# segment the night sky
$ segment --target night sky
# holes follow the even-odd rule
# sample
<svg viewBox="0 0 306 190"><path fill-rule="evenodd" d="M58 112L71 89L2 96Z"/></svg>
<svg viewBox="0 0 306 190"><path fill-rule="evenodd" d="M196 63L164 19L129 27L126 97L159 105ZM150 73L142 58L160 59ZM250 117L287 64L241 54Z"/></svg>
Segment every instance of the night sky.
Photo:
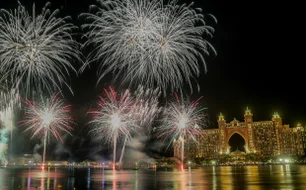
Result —
<svg viewBox="0 0 306 190"><path fill-rule="evenodd" d="M306 115L306 103L304 89L304 67L302 53L303 46L299 28L303 23L299 21L302 13L298 10L299 6L288 2L283 3L279 2L275 3L263 1L246 1L240 0L236 1L220 0L195 0L195 7L202 7L203 13L212 14L217 18L218 23L209 22L216 30L214 38L209 40L216 49L219 55L206 57L208 72L201 75L198 81L201 86L201 92L192 94L192 98L203 96L202 105L208 108L209 116L211 120L211 127L217 127L216 118L221 111L227 121L231 121L235 118L242 121L246 105L253 111L255 121L262 120L270 120L273 112L278 111L286 124L295 125L298 121L306 125L305 113ZM71 83L75 96L70 95L67 91L64 95L73 106L74 114L79 120L83 121L87 107L96 100L103 87L113 84L110 77L103 79L97 89L96 84L97 78L94 65L79 77L71 76ZM95 4L95 0L51 0L52 8L60 8L63 15L71 15L75 24L80 25L81 21L76 18L79 13L88 12L89 4ZM1 0L0 8L14 7L17 3L12 0ZM35 0L37 6L45 5L46 0ZM20 2L28 6L34 1L22 0ZM183 1L178 2L192 2L188 0Z"/></svg>

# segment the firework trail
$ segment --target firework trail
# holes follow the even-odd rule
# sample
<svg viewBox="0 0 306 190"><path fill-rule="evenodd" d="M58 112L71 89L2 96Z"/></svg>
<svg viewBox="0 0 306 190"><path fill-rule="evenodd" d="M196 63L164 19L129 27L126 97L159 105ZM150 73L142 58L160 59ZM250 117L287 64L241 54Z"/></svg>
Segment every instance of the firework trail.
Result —
<svg viewBox="0 0 306 190"><path fill-rule="evenodd" d="M192 80L197 78L200 74L201 62L206 67L204 55L209 55L211 51L215 53L215 49L212 46L202 35L212 37L214 29L206 23L200 9L196 9L192 8L192 4L188 5L178 5L176 0L171 0L166 4L161 0L99 0L100 7L92 6L97 8L97 13L80 14L87 19L88 23L83 25L83 28L87 29L86 35L88 39L84 46L94 47L92 52L89 56L89 61L85 63L81 71L92 62L99 60L104 61L99 66L98 74L99 78L98 82L108 73L113 73L115 77L114 80L120 80L124 83L142 85L148 88L154 88L159 87L165 95L167 89L174 91L180 89L186 81L192 91ZM216 19L210 15L213 20Z"/></svg>
<svg viewBox="0 0 306 190"><path fill-rule="evenodd" d="M10 89L10 88L7 82L4 82L0 87L0 140L0 163L2 164L6 164L7 162L7 153L9 137L8 137L10 134L10 140L12 144L12 134L14 126L14 114L15 108L20 106L19 95L18 91L15 89Z"/></svg>
<svg viewBox="0 0 306 190"><path fill-rule="evenodd" d="M164 140L170 141L170 144L168 146L176 139L179 139L182 143L181 161L183 165L184 159L184 141L187 140L193 141L197 143L197 139L201 136L201 127L198 125L205 123L204 118L205 120L205 115L202 111L206 108L199 108L199 102L201 98L195 101L184 100L182 96L181 100L175 93L176 101L170 102L165 109L163 113L162 123L157 129L158 137Z"/></svg>
<svg viewBox="0 0 306 190"><path fill-rule="evenodd" d="M55 93L51 98L46 100L42 100L41 102L37 102L26 100L25 103L27 107L24 118L20 123L20 126L25 128L24 132L31 132L31 139L35 138L35 137L39 138L43 138L44 149L43 156L43 164L45 164L46 154L46 149L47 139L50 139L51 136L53 136L58 140L59 140L63 143L61 132L67 133L71 135L73 121L70 115L71 109L71 105L65 105L63 99L59 97L59 93Z"/></svg>
<svg viewBox="0 0 306 190"><path fill-rule="evenodd" d="M26 8L19 3L18 8L9 11L1 9L0 18L0 68L3 74L0 80L5 80L10 79L10 82L17 88L28 95L30 91L47 91L51 94L55 90L60 90L63 84L69 87L66 81L69 74L69 70L75 71L69 60L73 58L79 59L78 44L72 38L70 34L76 27L68 22L69 17L61 18L57 18L58 10L51 12L48 8L51 3L47 3L40 14L36 14L34 5L33 4L32 14L27 11Z"/></svg>

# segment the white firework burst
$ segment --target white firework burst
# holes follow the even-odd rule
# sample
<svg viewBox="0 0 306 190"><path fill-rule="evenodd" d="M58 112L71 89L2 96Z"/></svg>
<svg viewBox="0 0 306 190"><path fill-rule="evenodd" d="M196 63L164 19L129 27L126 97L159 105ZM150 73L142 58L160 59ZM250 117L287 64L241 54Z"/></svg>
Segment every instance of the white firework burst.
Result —
<svg viewBox="0 0 306 190"><path fill-rule="evenodd" d="M25 114L24 119L19 122L21 127L25 128L24 132L31 132L31 139L38 137L43 137L43 143L44 147L43 154L43 164L45 164L47 139L53 136L59 140L63 143L61 132L67 133L71 135L71 131L75 129L70 125L74 124L71 116L70 115L71 109L71 105L65 105L64 101L59 95L60 92L53 94L51 98L46 100L42 99L41 101L34 101L26 100L25 103L27 107Z"/></svg>
<svg viewBox="0 0 306 190"><path fill-rule="evenodd" d="M181 159L182 165L184 162L184 144L185 140L193 142L198 143L199 137L201 137L202 129L200 126L202 126L206 123L205 118L206 115L203 112L204 108L199 108L199 101L201 98L195 101L189 101L188 99L184 100L182 96L181 100L175 93L176 101L170 102L164 111L162 120L161 124L157 129L158 137L164 140L169 142L168 148L172 142L178 138L181 142Z"/></svg>
<svg viewBox="0 0 306 190"><path fill-rule="evenodd" d="M175 139L188 139L192 141L197 142L199 136L201 136L201 131L202 127L199 127L205 125L207 121L205 121L206 116L204 112L205 108L199 107L199 102L201 98L195 101L191 101L188 99L184 100L182 96L181 100L175 93L176 100L167 104L167 106L164 110L163 115L160 126L156 128L157 132L159 138L169 141L170 143Z"/></svg>
<svg viewBox="0 0 306 190"><path fill-rule="evenodd" d="M113 147L113 159L114 167L116 161L117 141L123 138L126 139L125 142L131 138L132 138L132 134L138 128L137 123L133 116L133 103L131 95L128 89L123 94L117 94L111 87L110 90L104 89L106 97L100 96L100 99L98 103L98 108L89 112L94 117L89 123L92 127L89 133L93 135L94 138L103 140L107 143L112 143Z"/></svg>
<svg viewBox="0 0 306 190"><path fill-rule="evenodd" d="M158 106L158 98L160 94L159 89L152 90L150 89L145 89L140 85L132 96L129 90L125 90L124 93L118 93L111 88L107 89L104 89L105 97L101 96L98 102L98 108L89 112L94 117L89 123L91 126L89 133L93 135L94 138L103 140L106 143L111 143L113 146L113 162L116 163L116 154L117 142L122 139L124 140L122 151L120 158L120 164L124 154L124 150L127 143L135 134L139 134L148 130L157 114L160 112L160 108Z"/></svg>
<svg viewBox="0 0 306 190"><path fill-rule="evenodd" d="M48 9L49 3L43 8L40 14L36 14L34 4L31 15L19 2L19 7L11 11L1 9L0 18L0 68L3 74L0 80L8 80L21 91L27 94L32 90L39 91L47 91L51 94L56 90L60 90L63 84L69 87L66 80L70 70L75 71L70 61L73 58L79 58L78 43L71 37L71 32L75 29L74 25L67 22L70 17L57 18L58 10L52 11Z"/></svg>
<svg viewBox="0 0 306 190"><path fill-rule="evenodd" d="M94 50L90 57L90 61L85 64L82 69L84 69L90 62L99 60L103 61L98 72L100 81L106 74L111 72L115 75L115 79L121 79L123 83L127 82L130 84L136 83L149 88L159 87L164 93L168 88L173 91L180 89L186 81L192 90L192 80L199 76L201 62L205 65L204 54L209 54L210 50L215 51L211 44L202 36L205 34L212 36L214 29L206 24L204 17L200 9L193 9L192 4L188 5L178 5L176 0L171 0L166 4L161 0L99 0L100 6L96 14L87 13L82 15L86 17L90 22L83 27L89 29L86 34L88 40L85 46L94 45Z"/></svg>

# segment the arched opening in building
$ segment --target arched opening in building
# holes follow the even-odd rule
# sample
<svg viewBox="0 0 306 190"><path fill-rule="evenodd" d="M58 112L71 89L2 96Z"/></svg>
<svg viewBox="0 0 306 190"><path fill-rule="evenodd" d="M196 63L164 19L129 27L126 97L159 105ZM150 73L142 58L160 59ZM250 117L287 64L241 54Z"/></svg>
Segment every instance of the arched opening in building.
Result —
<svg viewBox="0 0 306 190"><path fill-rule="evenodd" d="M245 147L246 143L245 140L240 134L236 133L232 135L229 140L230 152L236 151L237 150L241 151L246 152L246 148Z"/></svg>

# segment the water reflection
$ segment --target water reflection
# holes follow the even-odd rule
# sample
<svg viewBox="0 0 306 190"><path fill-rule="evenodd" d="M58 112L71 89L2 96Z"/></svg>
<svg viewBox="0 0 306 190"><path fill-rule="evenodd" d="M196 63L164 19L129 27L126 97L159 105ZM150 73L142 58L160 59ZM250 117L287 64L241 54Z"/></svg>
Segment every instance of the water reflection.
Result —
<svg viewBox="0 0 306 190"><path fill-rule="evenodd" d="M284 168L282 164L280 167L282 177L285 173L284 172Z"/></svg>
<svg viewBox="0 0 306 190"><path fill-rule="evenodd" d="M192 187L192 181L191 168L189 168L187 176L188 176L188 186L191 187Z"/></svg>
<svg viewBox="0 0 306 190"><path fill-rule="evenodd" d="M280 183L284 186L286 186L286 188L292 189L294 185L293 183L292 185L292 180L291 169L290 165L281 165L279 166L280 168L280 172L282 177L277 178L279 179L283 179L282 180Z"/></svg>
<svg viewBox="0 0 306 190"><path fill-rule="evenodd" d="M31 185L31 172L29 172L28 175L27 188L30 189Z"/></svg>
<svg viewBox="0 0 306 190"><path fill-rule="evenodd" d="M113 185L113 189L116 190L118 188L117 185L117 180L116 182L117 174L115 169L112 174L113 174L113 179L112 183Z"/></svg>
<svg viewBox="0 0 306 190"><path fill-rule="evenodd" d="M216 173L215 169L216 171L216 166L213 166L212 179L212 189L215 190L217 189L217 179Z"/></svg>
<svg viewBox="0 0 306 190"><path fill-rule="evenodd" d="M259 174L261 173L260 168L262 167L254 166L249 166L245 167L246 166L242 167L246 170L243 170L246 172L244 173L245 179L245 184L248 184L247 189L252 190L265 190L258 184L261 180L265 180L264 179L260 179L260 175ZM269 169L270 171L270 167L268 168L264 169L266 170Z"/></svg>
<svg viewBox="0 0 306 190"><path fill-rule="evenodd" d="M91 181L90 174L90 168L88 168L87 171L87 189L90 189L90 179Z"/></svg>
<svg viewBox="0 0 306 190"><path fill-rule="evenodd" d="M44 189L44 177L42 177L41 180L41 184L40 188L43 189Z"/></svg>
<svg viewBox="0 0 306 190"><path fill-rule="evenodd" d="M138 188L138 179L139 181L138 176L138 170L136 171L135 180L135 189L138 190L139 186Z"/></svg>
<svg viewBox="0 0 306 190"><path fill-rule="evenodd" d="M181 190L187 189L186 188L186 186L188 186L186 178L188 177L189 172L186 172L186 170L182 171L175 171L179 173L176 174L179 176L178 185L179 188L175 188ZM173 179L172 177L172 181L175 181L174 177Z"/></svg>
<svg viewBox="0 0 306 190"><path fill-rule="evenodd" d="M270 175L273 174L273 167L274 166L270 165L269 166Z"/></svg>
<svg viewBox="0 0 306 190"><path fill-rule="evenodd" d="M232 172L232 168L234 167L227 166L223 166L225 167L220 167L220 185L221 189L225 189L226 188L228 190L232 190L233 188L233 184L232 186L233 181L232 177L234 174Z"/></svg>
<svg viewBox="0 0 306 190"><path fill-rule="evenodd" d="M74 168L68 168L68 175L67 186L68 188L66 189L73 189L74 187L75 181L74 172Z"/></svg>
<svg viewBox="0 0 306 190"><path fill-rule="evenodd" d="M101 181L102 185L102 190L104 190L105 181L104 178L104 167L102 170L102 183Z"/></svg>
<svg viewBox="0 0 306 190"><path fill-rule="evenodd" d="M172 170L122 170L118 171L90 168L76 169L70 168L50 168L43 170L35 168L0 168L0 189L22 189L27 190L34 189L49 190L97 189L102 190L115 189L131 189L140 190L163 189L168 190L172 189L183 190L193 189L208 190L215 190L224 189L228 190L239 189L254 190L277 189L306 189L306 166L290 165L268 165L266 166L225 166L221 167L217 166L205 167L200 169Z"/></svg>

